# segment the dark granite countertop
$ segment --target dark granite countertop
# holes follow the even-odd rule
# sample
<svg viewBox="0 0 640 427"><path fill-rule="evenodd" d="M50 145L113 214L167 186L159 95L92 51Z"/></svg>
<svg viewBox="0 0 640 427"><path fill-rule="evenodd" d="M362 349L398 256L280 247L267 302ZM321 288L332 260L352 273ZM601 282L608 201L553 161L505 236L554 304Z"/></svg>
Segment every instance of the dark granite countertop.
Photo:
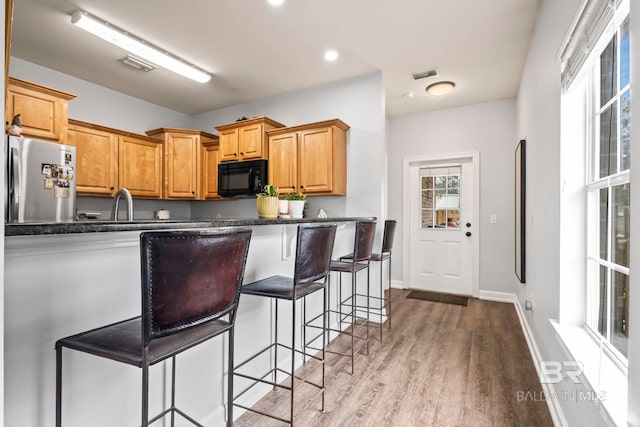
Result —
<svg viewBox="0 0 640 427"><path fill-rule="evenodd" d="M5 236L59 235L64 234L133 231L166 229L211 228L227 227L309 223L344 222L354 222L360 220L371 220L376 218L370 217L340 217L338 218L314 218L292 219L260 219L254 218L222 219L176 220L136 220L132 222L92 221L81 221L61 223L50 222L46 223L33 223L5 224Z"/></svg>

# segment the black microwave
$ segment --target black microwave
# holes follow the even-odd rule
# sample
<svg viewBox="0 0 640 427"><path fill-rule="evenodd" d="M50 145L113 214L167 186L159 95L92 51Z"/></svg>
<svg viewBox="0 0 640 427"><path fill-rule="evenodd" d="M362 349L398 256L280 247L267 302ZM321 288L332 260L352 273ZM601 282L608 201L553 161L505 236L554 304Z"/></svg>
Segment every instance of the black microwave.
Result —
<svg viewBox="0 0 640 427"><path fill-rule="evenodd" d="M223 197L249 197L254 196L262 191L267 182L267 160L256 160L254 161L232 162L220 163L218 166L218 194Z"/></svg>

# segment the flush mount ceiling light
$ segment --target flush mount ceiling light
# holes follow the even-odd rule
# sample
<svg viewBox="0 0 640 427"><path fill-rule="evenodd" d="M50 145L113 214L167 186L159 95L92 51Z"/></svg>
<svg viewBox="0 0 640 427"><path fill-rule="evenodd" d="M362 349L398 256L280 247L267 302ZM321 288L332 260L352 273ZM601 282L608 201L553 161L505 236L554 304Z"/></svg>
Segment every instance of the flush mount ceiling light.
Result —
<svg viewBox="0 0 640 427"><path fill-rule="evenodd" d="M324 55L324 59L329 62L333 62L333 61L337 60L338 56L339 56L337 52L334 50L327 50Z"/></svg>
<svg viewBox="0 0 640 427"><path fill-rule="evenodd" d="M123 49L132 54L157 65L201 83L206 83L211 79L211 75L184 61L132 35L125 31L95 17L94 17L83 11L77 10L71 16L71 22L83 29Z"/></svg>
<svg viewBox="0 0 640 427"><path fill-rule="evenodd" d="M448 81L443 81L435 83L427 86L426 90L429 95L436 97L444 96L451 92L455 87L455 83Z"/></svg>

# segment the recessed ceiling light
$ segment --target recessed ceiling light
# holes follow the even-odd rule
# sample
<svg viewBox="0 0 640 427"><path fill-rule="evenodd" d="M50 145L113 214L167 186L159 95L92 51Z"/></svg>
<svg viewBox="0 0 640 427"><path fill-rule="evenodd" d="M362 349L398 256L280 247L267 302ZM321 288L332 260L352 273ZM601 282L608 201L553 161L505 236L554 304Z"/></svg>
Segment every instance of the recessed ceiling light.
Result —
<svg viewBox="0 0 640 427"><path fill-rule="evenodd" d="M444 96L451 92L455 87L455 83L448 81L443 81L435 83L427 86L426 90L429 95L436 97Z"/></svg>
<svg viewBox="0 0 640 427"><path fill-rule="evenodd" d="M284 0L268 0L268 1L271 5L278 6L283 4L284 2Z"/></svg>
<svg viewBox="0 0 640 427"><path fill-rule="evenodd" d="M325 60L331 62L336 61L339 55L335 50L329 50L325 52L324 57Z"/></svg>

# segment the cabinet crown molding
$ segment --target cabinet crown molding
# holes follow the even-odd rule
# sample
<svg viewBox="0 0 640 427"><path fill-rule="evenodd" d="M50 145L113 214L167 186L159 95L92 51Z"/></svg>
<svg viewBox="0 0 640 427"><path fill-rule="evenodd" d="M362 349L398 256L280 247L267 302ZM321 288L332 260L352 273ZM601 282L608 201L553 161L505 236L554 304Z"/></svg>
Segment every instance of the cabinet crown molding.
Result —
<svg viewBox="0 0 640 427"><path fill-rule="evenodd" d="M159 136L166 133L178 134L199 135L199 136L217 141L219 138L218 136L204 131L199 130L176 128L159 128L155 129L146 131L147 135L152 137Z"/></svg>
<svg viewBox="0 0 640 427"><path fill-rule="evenodd" d="M72 94L55 89L50 88L45 86L30 82L13 77L9 77L7 82L11 85L22 88L27 89L35 90L42 93L45 93L52 96L69 101L75 98L76 96Z"/></svg>
<svg viewBox="0 0 640 427"><path fill-rule="evenodd" d="M345 123L341 119L334 119L323 121L299 125L290 127L286 127L268 130L266 132L268 136L272 136L291 132L295 132L300 131L335 126L347 132L351 127Z"/></svg>
<svg viewBox="0 0 640 427"><path fill-rule="evenodd" d="M256 118L248 119L227 124L216 126L215 129L219 131L223 131L256 124L267 124L277 128L281 128L285 126L284 124L278 122L267 117L258 117Z"/></svg>
<svg viewBox="0 0 640 427"><path fill-rule="evenodd" d="M118 129L108 127L92 123L82 121L75 119L70 118L67 123L71 126L79 126L87 128L101 131L132 138L139 138L150 142L159 143L163 142L149 136L134 133Z"/></svg>

